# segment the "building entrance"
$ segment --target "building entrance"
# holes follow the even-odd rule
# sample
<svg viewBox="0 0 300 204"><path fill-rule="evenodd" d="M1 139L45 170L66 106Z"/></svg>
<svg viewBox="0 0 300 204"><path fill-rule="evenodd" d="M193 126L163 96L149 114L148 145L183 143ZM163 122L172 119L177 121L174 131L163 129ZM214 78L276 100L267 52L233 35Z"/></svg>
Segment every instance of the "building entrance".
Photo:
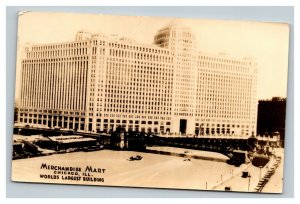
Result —
<svg viewBox="0 0 300 204"><path fill-rule="evenodd" d="M186 119L180 119L180 130L178 130L182 133L180 134L185 134L186 133L187 121Z"/></svg>

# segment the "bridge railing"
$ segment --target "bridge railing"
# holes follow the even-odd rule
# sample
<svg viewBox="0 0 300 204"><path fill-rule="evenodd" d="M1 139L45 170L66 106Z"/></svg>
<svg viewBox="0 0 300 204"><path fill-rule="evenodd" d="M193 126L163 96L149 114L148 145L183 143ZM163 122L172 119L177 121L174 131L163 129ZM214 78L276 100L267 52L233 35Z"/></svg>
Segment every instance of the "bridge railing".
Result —
<svg viewBox="0 0 300 204"><path fill-rule="evenodd" d="M161 137L165 137L167 138L171 137L178 138L206 138L211 139L209 138L214 139L247 139L251 136L234 135L188 135L172 134L158 134L157 136Z"/></svg>

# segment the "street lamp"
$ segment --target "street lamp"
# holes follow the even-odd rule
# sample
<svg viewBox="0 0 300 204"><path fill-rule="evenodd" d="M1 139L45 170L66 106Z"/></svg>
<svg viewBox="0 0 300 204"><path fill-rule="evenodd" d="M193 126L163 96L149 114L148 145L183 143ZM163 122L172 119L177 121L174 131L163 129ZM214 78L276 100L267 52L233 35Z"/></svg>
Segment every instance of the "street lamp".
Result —
<svg viewBox="0 0 300 204"><path fill-rule="evenodd" d="M261 170L263 167L264 166L259 166L260 169L259 180L261 179Z"/></svg>
<svg viewBox="0 0 300 204"><path fill-rule="evenodd" d="M251 175L248 175L248 191L250 191L250 181Z"/></svg>

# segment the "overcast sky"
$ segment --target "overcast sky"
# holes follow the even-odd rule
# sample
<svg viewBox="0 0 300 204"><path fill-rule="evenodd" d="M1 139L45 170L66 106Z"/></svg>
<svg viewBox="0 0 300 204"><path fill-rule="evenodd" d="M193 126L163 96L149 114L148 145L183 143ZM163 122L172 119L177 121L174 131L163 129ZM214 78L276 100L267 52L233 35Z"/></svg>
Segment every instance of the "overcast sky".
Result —
<svg viewBox="0 0 300 204"><path fill-rule="evenodd" d="M190 19L175 19L191 27L196 36L199 51L206 53L215 54L222 52L234 57L253 57L258 63L258 99L269 99L275 96L286 97L287 89L288 47L289 28L287 24L278 23L272 23L237 21ZM138 42L152 45L154 36L159 29L173 21L174 18L120 16L86 14L56 13L49 13L27 12L19 16L18 37L18 52L16 84L16 98L19 94L20 64L20 55L26 43L34 44L73 41L77 32L83 29L95 33L103 33L109 36L113 34L126 37L132 38Z"/></svg>

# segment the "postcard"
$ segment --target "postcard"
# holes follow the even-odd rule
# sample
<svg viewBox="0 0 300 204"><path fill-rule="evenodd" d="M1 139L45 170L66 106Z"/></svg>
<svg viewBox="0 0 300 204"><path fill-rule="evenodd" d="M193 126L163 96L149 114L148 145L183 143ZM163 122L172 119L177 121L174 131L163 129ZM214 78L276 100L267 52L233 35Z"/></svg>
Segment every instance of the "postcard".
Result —
<svg viewBox="0 0 300 204"><path fill-rule="evenodd" d="M108 186L229 191L268 193L281 193L283 181L284 151L289 37L289 25L284 23L223 20L193 19L138 16L119 16L95 14L52 13L23 11L19 13L14 132L12 136L13 143L12 180L18 182Z"/></svg>

